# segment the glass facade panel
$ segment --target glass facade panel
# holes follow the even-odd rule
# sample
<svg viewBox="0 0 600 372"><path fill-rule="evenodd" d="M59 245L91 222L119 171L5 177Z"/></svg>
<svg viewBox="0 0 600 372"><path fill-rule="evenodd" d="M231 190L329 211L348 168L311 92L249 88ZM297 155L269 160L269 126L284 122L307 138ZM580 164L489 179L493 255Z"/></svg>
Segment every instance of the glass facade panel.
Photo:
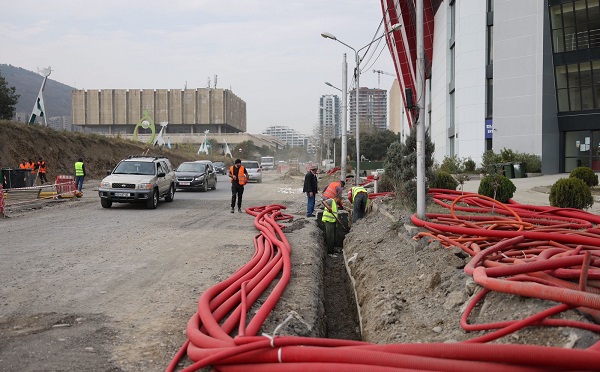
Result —
<svg viewBox="0 0 600 372"><path fill-rule="evenodd" d="M492 118L493 116L493 79L487 79L486 94L486 118Z"/></svg>
<svg viewBox="0 0 600 372"><path fill-rule="evenodd" d="M558 111L561 112L569 111L569 101L568 90L566 89L559 89L558 91L557 89L558 107Z"/></svg>
<svg viewBox="0 0 600 372"><path fill-rule="evenodd" d="M581 110L581 96L579 87L575 87L577 88L570 88L569 91L569 95L570 111L577 111Z"/></svg>
<svg viewBox="0 0 600 372"><path fill-rule="evenodd" d="M578 65L576 64L572 64L567 66L568 76L568 86L572 88L574 87L578 87L580 86L579 77Z"/></svg>
<svg viewBox="0 0 600 372"><path fill-rule="evenodd" d="M593 91L592 87L582 87L581 90L581 98L582 110L590 110L594 108L594 104Z"/></svg>
<svg viewBox="0 0 600 372"><path fill-rule="evenodd" d="M565 64L560 66L556 66L555 68L556 74L555 73L556 79L556 85L557 89L562 89L567 88L568 84L567 83L567 77L566 68Z"/></svg>

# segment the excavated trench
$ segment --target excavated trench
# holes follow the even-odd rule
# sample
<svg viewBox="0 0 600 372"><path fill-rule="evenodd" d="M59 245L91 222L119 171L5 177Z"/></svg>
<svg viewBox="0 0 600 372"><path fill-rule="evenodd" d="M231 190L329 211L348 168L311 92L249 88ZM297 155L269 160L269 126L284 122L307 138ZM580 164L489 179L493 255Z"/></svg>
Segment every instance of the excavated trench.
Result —
<svg viewBox="0 0 600 372"><path fill-rule="evenodd" d="M324 307L326 322L326 330L328 338L352 340L361 340L359 320L355 298L353 285L347 273L342 252L343 243L348 227L348 214L344 213L340 213L339 218L346 228L338 227L336 234L335 254L329 254L325 255L323 278L324 284ZM324 237L324 225L321 221L321 212L317 219L317 224L322 231Z"/></svg>

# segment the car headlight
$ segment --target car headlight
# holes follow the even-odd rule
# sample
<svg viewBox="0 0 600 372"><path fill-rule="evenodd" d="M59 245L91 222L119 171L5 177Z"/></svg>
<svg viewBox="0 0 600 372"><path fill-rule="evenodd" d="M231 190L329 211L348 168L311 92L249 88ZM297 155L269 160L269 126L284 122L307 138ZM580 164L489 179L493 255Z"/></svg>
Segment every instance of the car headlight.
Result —
<svg viewBox="0 0 600 372"><path fill-rule="evenodd" d="M138 185L138 189L151 189L153 188L153 184L151 183L141 183L139 184Z"/></svg>
<svg viewBox="0 0 600 372"><path fill-rule="evenodd" d="M111 187L111 183L109 182L102 181L100 184L100 187L105 188L109 188Z"/></svg>
<svg viewBox="0 0 600 372"><path fill-rule="evenodd" d="M205 177L205 175L201 175L201 176L196 177L193 179L197 181L199 180L203 180Z"/></svg>

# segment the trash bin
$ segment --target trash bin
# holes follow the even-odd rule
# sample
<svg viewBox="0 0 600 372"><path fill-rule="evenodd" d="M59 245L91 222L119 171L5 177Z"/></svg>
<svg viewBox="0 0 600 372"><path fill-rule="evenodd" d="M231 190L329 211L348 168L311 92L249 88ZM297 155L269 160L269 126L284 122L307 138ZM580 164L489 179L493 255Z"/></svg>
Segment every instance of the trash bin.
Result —
<svg viewBox="0 0 600 372"><path fill-rule="evenodd" d="M527 177L526 172L526 163L522 162L515 162L517 163L513 163L514 173L515 178L525 178Z"/></svg>
<svg viewBox="0 0 600 372"><path fill-rule="evenodd" d="M26 187L26 181L27 173L31 171L23 169L16 169L4 168L3 171L6 184L6 189Z"/></svg>
<svg viewBox="0 0 600 372"><path fill-rule="evenodd" d="M513 163L505 163L503 164L504 176L510 179L515 178L515 173L513 165Z"/></svg>

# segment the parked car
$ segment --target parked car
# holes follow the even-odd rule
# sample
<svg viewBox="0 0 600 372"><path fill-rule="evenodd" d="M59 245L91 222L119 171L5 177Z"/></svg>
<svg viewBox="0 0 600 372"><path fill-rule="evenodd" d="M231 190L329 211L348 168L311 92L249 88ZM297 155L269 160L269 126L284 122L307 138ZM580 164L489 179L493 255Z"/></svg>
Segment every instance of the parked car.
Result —
<svg viewBox="0 0 600 372"><path fill-rule="evenodd" d="M243 160L241 164L248 172L248 180L251 181L255 181L258 183L262 183L262 169L258 161L251 161Z"/></svg>
<svg viewBox="0 0 600 372"><path fill-rule="evenodd" d="M207 160L202 160L198 161L181 163L175 172L176 178L176 189L195 189L207 192L209 188L215 190L217 186L217 176L212 162Z"/></svg>
<svg viewBox="0 0 600 372"><path fill-rule="evenodd" d="M213 165L216 173L224 175L228 172L227 171L226 166L224 162L213 162Z"/></svg>
<svg viewBox="0 0 600 372"><path fill-rule="evenodd" d="M175 173L170 162L166 157L160 156L148 156L131 156L126 159L121 160L108 176L103 179L98 190L101 202L102 208L110 208L114 202L121 203L134 203L141 202L146 203L147 209L155 209L158 204L159 198L164 197L165 201L172 202L175 194Z"/></svg>

